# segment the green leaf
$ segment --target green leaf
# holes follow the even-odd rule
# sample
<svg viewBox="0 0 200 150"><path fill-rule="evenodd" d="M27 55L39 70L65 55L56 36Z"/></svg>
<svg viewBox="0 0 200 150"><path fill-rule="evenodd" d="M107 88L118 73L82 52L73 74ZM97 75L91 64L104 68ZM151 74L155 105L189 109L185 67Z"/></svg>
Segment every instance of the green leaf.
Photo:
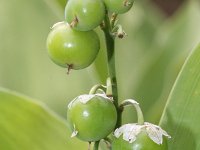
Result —
<svg viewBox="0 0 200 150"><path fill-rule="evenodd" d="M0 14L4 14L0 18L0 41L0 86L16 91L43 101L52 109L62 115L66 115L65 105L76 96L83 93L87 93L94 83L92 79L96 78L89 75L88 69L80 70L72 70L69 75L66 74L67 70L66 68L62 68L53 63L48 56L46 45L46 38L51 29L50 28L55 22L63 21L64 17L63 11L55 1L56 0L0 0Z"/></svg>
<svg viewBox="0 0 200 150"><path fill-rule="evenodd" d="M55 150L78 149L86 149L86 145L76 139L71 139L66 122L65 122L60 118L50 111L47 107L40 103L36 102L31 99L27 97L22 96L16 93L0 88L0 149L3 150Z"/></svg>
<svg viewBox="0 0 200 150"><path fill-rule="evenodd" d="M137 32L131 33L127 32L129 36L127 38L133 37L130 41L129 40L130 44L123 41L124 45L124 51L121 50L119 55L120 59L124 59L122 66L123 66L123 70L120 70L120 74L124 74L121 83L123 83L121 87L122 91L127 92L124 95L129 98L131 97L136 99L140 104L145 116L145 120L156 123L160 122L159 121L168 96L180 69L189 53L194 46L200 41L200 30L198 30L200 23L200 12L199 5L194 1L187 1L179 10L176 14L170 18L166 20L161 20L156 19L160 13L154 14L152 13L152 9L142 9L142 11L148 11L148 13L144 13L146 16L142 18L142 17L135 23L130 23L131 26L136 25L141 19L144 22L138 26ZM135 17L140 11L135 8L133 14L130 14L130 17ZM129 18L129 20L137 20L133 19ZM126 22L131 22L127 20ZM132 30L136 28L132 28ZM124 28L127 30L128 28Z"/></svg>
<svg viewBox="0 0 200 150"><path fill-rule="evenodd" d="M169 142L169 150L191 150L200 149L200 132L199 127L200 121L199 117L200 111L200 102L199 104L200 96L200 43L188 58L180 72L178 77L174 85L170 95L168 99L168 103L167 104L160 123L163 128L173 137Z"/></svg>

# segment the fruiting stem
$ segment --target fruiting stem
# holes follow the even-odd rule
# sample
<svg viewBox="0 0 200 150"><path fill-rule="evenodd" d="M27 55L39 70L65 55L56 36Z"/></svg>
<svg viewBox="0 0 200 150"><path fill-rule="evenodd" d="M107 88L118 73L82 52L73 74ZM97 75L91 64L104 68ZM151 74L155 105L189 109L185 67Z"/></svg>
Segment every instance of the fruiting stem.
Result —
<svg viewBox="0 0 200 150"><path fill-rule="evenodd" d="M88 150L91 150L91 142L88 142Z"/></svg>
<svg viewBox="0 0 200 150"><path fill-rule="evenodd" d="M106 94L108 97L112 97L112 85L111 78L109 76L107 79L106 90Z"/></svg>
<svg viewBox="0 0 200 150"><path fill-rule="evenodd" d="M117 16L117 14L113 13L111 19L110 23L111 21L110 25L111 23L111 27L112 29L115 25L116 20Z"/></svg>
<svg viewBox="0 0 200 150"><path fill-rule="evenodd" d="M100 141L96 141L94 144L93 150L98 150L99 145Z"/></svg>
<svg viewBox="0 0 200 150"><path fill-rule="evenodd" d="M111 33L112 29L110 22L110 18L109 20L108 14L106 14L104 21L105 26L102 29L104 32L106 44L107 52L108 68L109 75L112 86L112 92L114 103L115 106L117 110L118 116L116 127L116 128L120 126L121 124L121 119L120 115L121 111L118 108L118 97L117 82L115 66L115 57L114 52L115 46L114 48L115 43L114 42L114 38Z"/></svg>
<svg viewBox="0 0 200 150"><path fill-rule="evenodd" d="M139 105L139 103L134 100L130 99L126 99L128 100L124 100L120 105L121 108L124 108L126 106L131 105L135 107L137 114L138 119L138 123L139 125L143 125L144 123L144 117L141 109Z"/></svg>
<svg viewBox="0 0 200 150"><path fill-rule="evenodd" d="M104 141L107 147L107 149L111 150L111 142L112 144L111 138L110 140L107 136L105 139L104 137Z"/></svg>
<svg viewBox="0 0 200 150"><path fill-rule="evenodd" d="M91 88L91 89L89 93L90 94L95 94L96 93L98 89L102 89L103 90L107 88L103 85L99 84L95 85Z"/></svg>

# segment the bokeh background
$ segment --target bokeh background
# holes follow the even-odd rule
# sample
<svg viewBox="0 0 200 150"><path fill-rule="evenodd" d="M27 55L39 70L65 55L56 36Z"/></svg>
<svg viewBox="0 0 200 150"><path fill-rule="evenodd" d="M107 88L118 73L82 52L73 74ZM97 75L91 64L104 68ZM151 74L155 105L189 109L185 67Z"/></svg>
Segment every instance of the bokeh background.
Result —
<svg viewBox="0 0 200 150"><path fill-rule="evenodd" d="M154 120L154 118L149 117L147 112L158 112L158 119L177 74L190 50L200 41L200 6L199 1L192 0L188 1L179 0L167 1L154 0L150 1L136 1L131 11L120 16L119 22L123 25L124 29L128 35L124 40L116 40L116 48L117 74L119 82L119 91L121 100L129 98L133 98L139 101L147 116L147 119ZM92 85L100 82L105 83L106 75L104 49L104 40L100 29L96 29L101 39L102 46L101 51L95 64L86 69L78 71L73 71L67 76L66 69L56 66L48 57L46 49L46 38L52 25L57 22L64 20L64 12L65 0L56 1L52 0L0 0L0 7L0 86L11 89L42 101L48 105L49 107L62 116L66 116L66 108L68 101L81 94L88 92Z"/></svg>
<svg viewBox="0 0 200 150"><path fill-rule="evenodd" d="M132 9L126 14L120 15L119 21L128 35L123 40L116 39L116 65L119 88L119 94L120 100L131 98L136 99L140 104L144 112L146 120L151 122L158 123L170 91L179 71L187 56L200 40L200 0L144 0L142 1L136 0ZM87 93L94 84L100 83L104 84L107 76L106 66L105 45L102 31L98 28L96 29L101 39L101 50L95 63L86 69L78 71L71 71L70 75L67 75L67 70L55 65L48 57L46 47L46 38L52 25L57 22L64 20L64 8L66 1L62 0L0 0L0 86L6 88L13 90L33 98L44 103L57 114L66 120L67 105L73 98L83 93ZM127 109L124 114L124 122L134 122L136 119L134 110Z"/></svg>

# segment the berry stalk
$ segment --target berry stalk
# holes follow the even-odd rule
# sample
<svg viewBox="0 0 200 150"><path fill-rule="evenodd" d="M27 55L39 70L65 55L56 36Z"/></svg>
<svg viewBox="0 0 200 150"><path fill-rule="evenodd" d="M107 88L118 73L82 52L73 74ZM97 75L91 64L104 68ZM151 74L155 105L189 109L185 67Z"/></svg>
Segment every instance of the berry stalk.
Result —
<svg viewBox="0 0 200 150"><path fill-rule="evenodd" d="M121 124L121 111L118 106L118 94L117 81L115 65L115 41L114 37L111 32L112 30L112 29L109 17L108 18L108 14L106 14L105 17L104 21L104 25L103 25L102 29L104 33L105 37L107 52L108 70L110 80L112 85L112 95L114 102L114 104L117 110L118 116L117 121L116 128L120 126Z"/></svg>
<svg viewBox="0 0 200 150"><path fill-rule="evenodd" d="M138 123L139 125L143 125L144 123L144 117L141 109L139 105L139 103L134 100L130 99L126 99L128 100L124 100L120 105L120 109L121 107L122 109L126 106L129 106L130 105L135 107L137 114L138 119Z"/></svg>
<svg viewBox="0 0 200 150"><path fill-rule="evenodd" d="M96 141L94 144L93 150L98 150L100 141Z"/></svg>

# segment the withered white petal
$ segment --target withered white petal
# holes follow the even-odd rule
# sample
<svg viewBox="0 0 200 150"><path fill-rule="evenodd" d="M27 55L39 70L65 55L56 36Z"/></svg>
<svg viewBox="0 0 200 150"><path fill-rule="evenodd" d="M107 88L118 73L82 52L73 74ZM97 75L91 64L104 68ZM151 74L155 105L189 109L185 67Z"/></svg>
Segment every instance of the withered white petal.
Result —
<svg viewBox="0 0 200 150"><path fill-rule="evenodd" d="M68 105L68 109L71 109L72 105L75 100L75 99L71 101Z"/></svg>
<svg viewBox="0 0 200 150"><path fill-rule="evenodd" d="M95 95L87 94L83 94L85 95L81 95L75 98L68 104L68 107L70 110L74 102L78 99L81 103L85 104L94 97L95 97Z"/></svg>
<svg viewBox="0 0 200 150"><path fill-rule="evenodd" d="M71 135L71 137L75 137L78 133L78 131L73 131Z"/></svg>
<svg viewBox="0 0 200 150"><path fill-rule="evenodd" d="M78 132L75 128L75 123L74 125L74 129L71 135L71 137L75 137L78 133Z"/></svg>
<svg viewBox="0 0 200 150"><path fill-rule="evenodd" d="M115 130L114 135L117 139L118 138L122 135L124 140L129 142L130 143L134 142L137 138L137 136L141 131L145 131L151 140L160 145L161 144L163 143L163 135L169 138L170 138L166 131L165 131L160 127L156 125L146 122L145 121L144 125L132 124L127 124L123 125L119 128Z"/></svg>
<svg viewBox="0 0 200 150"><path fill-rule="evenodd" d="M124 124L126 125L122 125L119 129L118 127L114 132L114 135L118 138L123 134L124 134L125 131L131 127L131 124Z"/></svg>
<svg viewBox="0 0 200 150"><path fill-rule="evenodd" d="M161 143L162 145L162 132L158 131L160 130L155 127L156 126L148 125L150 126L146 126L146 131L150 139L154 141L156 143L160 145Z"/></svg>
<svg viewBox="0 0 200 150"><path fill-rule="evenodd" d="M104 99L113 101L113 99L112 98L107 96L105 93L101 93L101 94L98 93L94 95L99 96L104 98Z"/></svg>
<svg viewBox="0 0 200 150"><path fill-rule="evenodd" d="M78 100L82 103L85 104L90 101L90 100L96 96L102 97L106 100L111 100L112 102L112 99L108 97L107 97L105 93L101 94L84 94L79 96L74 99L68 104L68 108L70 109L75 101Z"/></svg>
<svg viewBox="0 0 200 150"><path fill-rule="evenodd" d="M160 145L161 144L163 143L163 135L169 138L171 137L167 134L167 132L165 131L160 127L156 125L146 122L144 123L146 130L146 132L151 140L152 140L156 143Z"/></svg>
<svg viewBox="0 0 200 150"><path fill-rule="evenodd" d="M143 126L135 124L126 124L120 127L121 128L116 129L114 133L115 137L119 138L122 134L123 136L123 138L124 140L129 142L130 143L134 142L136 139L136 137L140 132Z"/></svg>
<svg viewBox="0 0 200 150"><path fill-rule="evenodd" d="M119 128L117 128L114 133L114 136L118 138L121 136L122 132L123 131Z"/></svg>
<svg viewBox="0 0 200 150"><path fill-rule="evenodd" d="M85 95L81 95L76 98L82 103L85 104L93 98L96 96L92 94L83 94Z"/></svg>
<svg viewBox="0 0 200 150"><path fill-rule="evenodd" d="M171 138L171 137L166 131L161 128L160 129L163 135L169 138Z"/></svg>

